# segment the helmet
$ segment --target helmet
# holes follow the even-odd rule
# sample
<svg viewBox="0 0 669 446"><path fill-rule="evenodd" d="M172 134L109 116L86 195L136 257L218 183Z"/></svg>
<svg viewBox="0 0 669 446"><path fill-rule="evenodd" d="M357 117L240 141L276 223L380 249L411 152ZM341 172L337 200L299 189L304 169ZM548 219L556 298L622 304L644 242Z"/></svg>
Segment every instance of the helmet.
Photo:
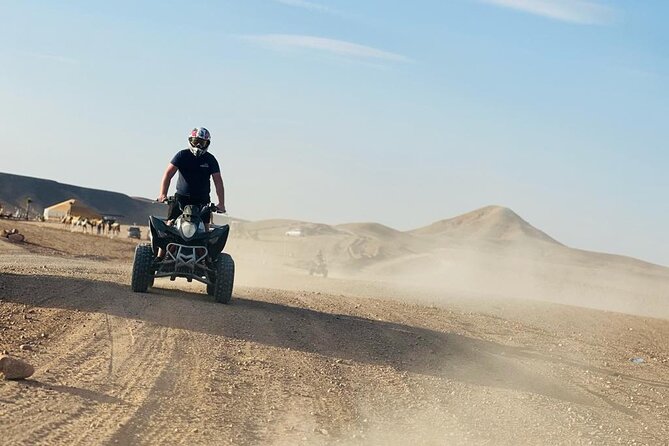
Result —
<svg viewBox="0 0 669 446"><path fill-rule="evenodd" d="M200 128L195 128L191 131L188 139L191 151L195 156L199 156L206 152L210 144L211 137L209 131L203 127L198 127Z"/></svg>

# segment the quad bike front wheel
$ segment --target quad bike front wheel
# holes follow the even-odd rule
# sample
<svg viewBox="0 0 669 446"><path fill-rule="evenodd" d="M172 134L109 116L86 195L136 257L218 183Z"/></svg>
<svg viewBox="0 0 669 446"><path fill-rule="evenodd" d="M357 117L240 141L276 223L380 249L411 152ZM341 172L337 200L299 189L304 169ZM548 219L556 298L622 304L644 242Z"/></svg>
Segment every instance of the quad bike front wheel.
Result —
<svg viewBox="0 0 669 446"><path fill-rule="evenodd" d="M216 301L220 303L228 304L231 301L234 282L235 266L234 261L230 255L222 252L218 257L216 264L216 279L213 285L213 295Z"/></svg>
<svg viewBox="0 0 669 446"><path fill-rule="evenodd" d="M154 278L152 271L152 265L154 258L153 251L150 244L139 244L136 248L134 258L131 285L132 291L137 292L146 292L151 285L152 287Z"/></svg>

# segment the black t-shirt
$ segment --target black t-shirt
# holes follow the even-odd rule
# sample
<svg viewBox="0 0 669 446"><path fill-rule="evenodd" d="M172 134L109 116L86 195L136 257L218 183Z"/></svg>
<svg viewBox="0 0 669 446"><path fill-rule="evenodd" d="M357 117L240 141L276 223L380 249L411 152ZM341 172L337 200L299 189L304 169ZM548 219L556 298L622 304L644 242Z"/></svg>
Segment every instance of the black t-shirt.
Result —
<svg viewBox="0 0 669 446"><path fill-rule="evenodd" d="M206 152L197 158L189 149L185 149L178 152L170 162L178 168L179 174L177 185L177 193L181 195L187 196L194 200L200 200L204 203L209 202L210 186L210 175L220 172L219 164L214 156L208 152Z"/></svg>

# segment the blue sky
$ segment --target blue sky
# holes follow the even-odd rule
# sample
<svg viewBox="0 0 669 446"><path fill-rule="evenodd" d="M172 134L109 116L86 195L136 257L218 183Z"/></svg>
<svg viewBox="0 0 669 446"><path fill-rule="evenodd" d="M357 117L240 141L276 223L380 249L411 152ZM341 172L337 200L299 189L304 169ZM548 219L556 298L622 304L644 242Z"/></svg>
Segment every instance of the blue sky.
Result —
<svg viewBox="0 0 669 446"><path fill-rule="evenodd" d="M669 206L666 199L669 128L669 33L665 25L669 4L663 1L545 0L458 0L417 2L289 0L206 1L0 1L0 170L141 196L156 197L161 174L174 153L185 146L187 130L196 125L208 126L213 136L211 150L221 161L231 215L253 219L281 217L327 222L376 221L401 229L413 228L493 203L508 206L539 228L572 247L631 255L669 266Z"/></svg>

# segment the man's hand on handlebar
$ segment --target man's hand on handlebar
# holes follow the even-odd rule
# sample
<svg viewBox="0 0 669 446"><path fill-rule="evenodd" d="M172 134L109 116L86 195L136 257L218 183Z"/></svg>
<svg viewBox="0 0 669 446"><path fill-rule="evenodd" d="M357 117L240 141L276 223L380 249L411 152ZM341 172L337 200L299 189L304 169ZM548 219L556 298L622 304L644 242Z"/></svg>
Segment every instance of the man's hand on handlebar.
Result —
<svg viewBox="0 0 669 446"><path fill-rule="evenodd" d="M222 213L226 213L226 209L224 204L220 203L219 202L216 206L218 212Z"/></svg>
<svg viewBox="0 0 669 446"><path fill-rule="evenodd" d="M161 195L155 200L158 202L163 204L172 205L172 204L177 202L176 198L175 196L171 196Z"/></svg>

